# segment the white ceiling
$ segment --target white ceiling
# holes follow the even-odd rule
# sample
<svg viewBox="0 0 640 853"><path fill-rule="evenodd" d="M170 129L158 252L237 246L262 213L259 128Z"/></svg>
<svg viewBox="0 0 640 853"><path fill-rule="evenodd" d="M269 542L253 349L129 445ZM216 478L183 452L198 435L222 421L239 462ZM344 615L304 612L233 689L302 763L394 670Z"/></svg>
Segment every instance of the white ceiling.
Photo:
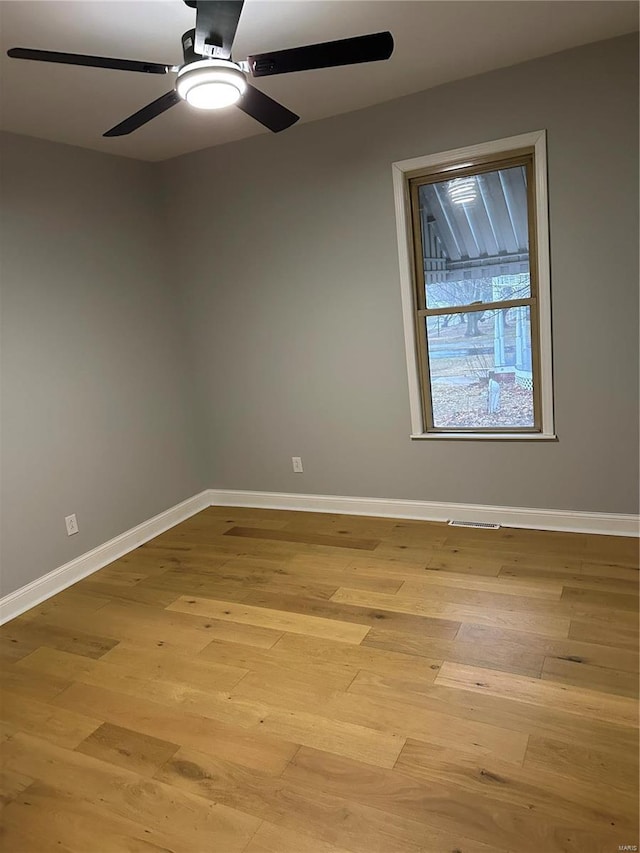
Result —
<svg viewBox="0 0 640 853"><path fill-rule="evenodd" d="M255 53L386 30L394 34L395 50L390 61L257 79L254 84L299 114L305 122L357 109L451 81L638 29L638 3L603 0L371 0L246 0L233 49L236 60ZM103 132L171 88L173 77L11 60L5 54L11 46L93 54L176 64L181 63L181 33L194 26L195 12L179 0L108 0L4 0L1 4L1 127L6 130L144 160L156 161L268 131L235 108L204 113L180 104L129 136L103 140Z"/></svg>

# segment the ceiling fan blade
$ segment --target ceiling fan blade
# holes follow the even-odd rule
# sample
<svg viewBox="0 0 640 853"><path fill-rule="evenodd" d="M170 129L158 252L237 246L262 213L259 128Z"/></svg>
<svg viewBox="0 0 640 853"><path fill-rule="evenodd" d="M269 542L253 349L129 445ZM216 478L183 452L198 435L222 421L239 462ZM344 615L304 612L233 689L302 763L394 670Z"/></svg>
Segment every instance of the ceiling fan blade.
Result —
<svg viewBox="0 0 640 853"><path fill-rule="evenodd" d="M362 63L388 59L393 52L394 42L390 32L378 33L273 52L248 56L249 69L254 77L269 76L284 73Z"/></svg>
<svg viewBox="0 0 640 853"><path fill-rule="evenodd" d="M285 130L299 120L299 116L289 110L255 87L249 85L237 105L241 110L275 133Z"/></svg>
<svg viewBox="0 0 640 853"><path fill-rule="evenodd" d="M178 103L182 100L175 90L171 90L127 118L103 134L104 137L115 137L129 134Z"/></svg>
<svg viewBox="0 0 640 853"><path fill-rule="evenodd" d="M87 55L22 48L13 48L7 51L9 57L14 58L72 65L157 74L165 74L172 69L172 66L155 63Z"/></svg>
<svg viewBox="0 0 640 853"><path fill-rule="evenodd" d="M245 0L197 0L196 29L194 49L197 54L207 57L226 59L230 58L234 38Z"/></svg>

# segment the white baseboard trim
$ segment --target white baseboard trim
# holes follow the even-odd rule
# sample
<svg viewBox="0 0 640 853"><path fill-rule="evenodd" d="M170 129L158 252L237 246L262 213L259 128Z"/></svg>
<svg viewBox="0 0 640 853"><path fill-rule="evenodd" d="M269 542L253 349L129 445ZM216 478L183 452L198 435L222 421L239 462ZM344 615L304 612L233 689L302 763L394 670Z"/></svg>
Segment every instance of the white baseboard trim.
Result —
<svg viewBox="0 0 640 853"><path fill-rule="evenodd" d="M313 495L216 489L208 489L159 514L0 599L0 625L16 617L50 597L128 553L153 538L210 506L249 507L345 514L431 521L446 521L450 519L496 523L506 527L512 527L636 537L640 536L640 516L629 515L420 501L323 495Z"/></svg>
<svg viewBox="0 0 640 853"><path fill-rule="evenodd" d="M211 505L209 489L174 506L67 563L0 599L0 625L5 623L80 580L128 553L153 538Z"/></svg>
<svg viewBox="0 0 640 853"><path fill-rule="evenodd" d="M235 490L211 489L209 504L213 505L294 510L398 518L431 521L447 521L451 519L467 521L481 521L499 524L503 526L558 531L638 537L640 533L640 516L561 510L495 506L407 500L244 491Z"/></svg>

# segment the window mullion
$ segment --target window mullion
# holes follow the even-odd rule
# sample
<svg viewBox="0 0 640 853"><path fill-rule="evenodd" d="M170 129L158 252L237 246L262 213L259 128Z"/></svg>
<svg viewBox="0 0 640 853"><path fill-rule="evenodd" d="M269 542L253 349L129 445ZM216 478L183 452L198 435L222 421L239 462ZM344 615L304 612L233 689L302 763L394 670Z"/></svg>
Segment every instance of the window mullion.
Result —
<svg viewBox="0 0 640 853"><path fill-rule="evenodd" d="M474 303L464 306L453 306L435 309L424 308L416 310L419 317L437 316L495 310L513 308L523 306L534 306L536 302L535 296L517 300L507 300L498 302L475 304Z"/></svg>

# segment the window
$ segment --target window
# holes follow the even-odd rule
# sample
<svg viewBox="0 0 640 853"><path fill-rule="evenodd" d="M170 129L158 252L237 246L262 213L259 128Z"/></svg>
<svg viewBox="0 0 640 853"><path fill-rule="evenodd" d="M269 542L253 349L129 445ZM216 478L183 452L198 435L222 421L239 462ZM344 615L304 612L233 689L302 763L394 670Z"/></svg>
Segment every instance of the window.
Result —
<svg viewBox="0 0 640 853"><path fill-rule="evenodd" d="M553 438L550 307L545 132L538 132L393 164L413 438Z"/></svg>

